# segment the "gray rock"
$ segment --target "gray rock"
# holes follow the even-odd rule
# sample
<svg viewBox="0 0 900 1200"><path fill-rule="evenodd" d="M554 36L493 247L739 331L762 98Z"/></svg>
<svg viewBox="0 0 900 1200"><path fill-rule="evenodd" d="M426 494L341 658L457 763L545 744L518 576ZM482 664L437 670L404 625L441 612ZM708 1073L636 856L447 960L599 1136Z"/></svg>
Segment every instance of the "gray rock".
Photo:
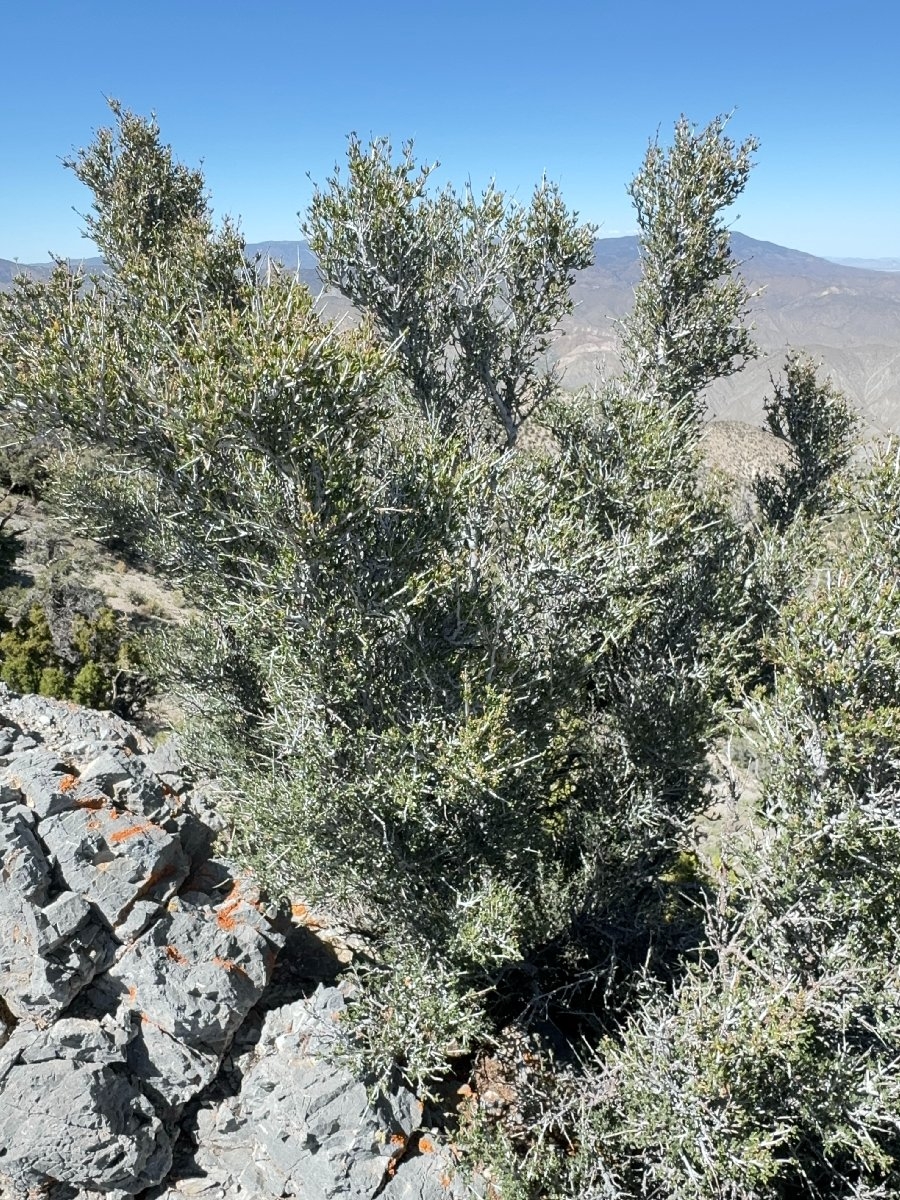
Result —
<svg viewBox="0 0 900 1200"><path fill-rule="evenodd" d="M189 785L186 779L186 769L182 758L180 740L175 733L145 756L146 765L178 795L186 791Z"/></svg>
<svg viewBox="0 0 900 1200"><path fill-rule="evenodd" d="M0 811L11 806L16 806L21 804L22 797L18 789L11 788L4 784L0 785ZM6 766L8 762L5 762L1 765Z"/></svg>
<svg viewBox="0 0 900 1200"><path fill-rule="evenodd" d="M59 756L42 748L15 754L0 774L0 781L21 794L25 804L41 819L49 815L66 811L75 807L74 791L77 781Z"/></svg>
<svg viewBox="0 0 900 1200"><path fill-rule="evenodd" d="M229 910L190 906L179 900L179 910L165 913L111 968L104 985L123 995L135 985L141 1009L170 1033L193 1045L205 1045L220 1051L252 1006L256 1002L269 979L274 956L271 945L244 916L249 907L243 904Z"/></svg>
<svg viewBox="0 0 900 1200"><path fill-rule="evenodd" d="M227 1193L223 1187L208 1177L187 1177L179 1180L173 1184L153 1193L154 1200L227 1200ZM0 1200L6 1200L1 1194Z"/></svg>
<svg viewBox="0 0 900 1200"><path fill-rule="evenodd" d="M15 740L9 753L11 755L17 753L21 753L39 746L41 740L26 734L20 734Z"/></svg>
<svg viewBox="0 0 900 1200"><path fill-rule="evenodd" d="M275 931L250 880L234 880L234 865L212 854L215 835L223 828L213 789L188 787L176 742L154 749L120 719L39 697L16 697L0 689L0 899L0 1196L23 1200L30 1188L53 1200L124 1200L153 1187L156 1200L235 1200L301 1195L311 1200L365 1200L383 1194L394 1200L426 1200L462 1196L449 1154L413 1137L422 1120L421 1104L405 1089L373 1106L364 1085L334 1053L341 1034L345 999L334 987L272 1010L277 994L269 986L282 936Z"/></svg>
<svg viewBox="0 0 900 1200"><path fill-rule="evenodd" d="M427 1142L430 1148L427 1153L421 1153L401 1163L381 1194L391 1200L457 1200L477 1194L459 1172L453 1159L445 1149Z"/></svg>
<svg viewBox="0 0 900 1200"><path fill-rule="evenodd" d="M222 859L204 857L199 854L197 841L190 837L188 843L197 854L192 860L193 869L184 886L184 892L201 893L216 897L220 900L229 894L233 885L234 873L233 867ZM178 836L183 836L183 830Z"/></svg>
<svg viewBox="0 0 900 1200"><path fill-rule="evenodd" d="M0 994L12 1013L18 1017L32 1017L47 1021L59 1015L99 972L105 970L114 960L115 942L105 925L87 902L71 893L65 893L44 909L25 904L20 912L0 911Z"/></svg>
<svg viewBox="0 0 900 1200"><path fill-rule="evenodd" d="M142 1013L139 1035L129 1049L128 1060L129 1068L140 1080L145 1091L152 1097L159 1112L171 1118L178 1115L186 1103L208 1086L215 1078L221 1066L222 1053L203 1045L193 1046L169 1033L146 1014Z"/></svg>
<svg viewBox="0 0 900 1200"><path fill-rule="evenodd" d="M127 946L139 937L164 910L163 906L160 902L145 900L137 900L132 906L126 917L116 928L116 935L125 945L125 949L119 951L117 957L121 957L121 954L127 952Z"/></svg>
<svg viewBox="0 0 900 1200"><path fill-rule="evenodd" d="M15 1019L5 1004L0 1004L0 1050L7 1043L15 1028L16 1024Z"/></svg>
<svg viewBox="0 0 900 1200"><path fill-rule="evenodd" d="M109 712L98 712L66 702L33 695L16 695L0 683L0 717L33 735L37 735L59 754L74 752L87 744L110 746L125 746L136 752L150 750L148 741L125 721Z"/></svg>
<svg viewBox="0 0 900 1200"><path fill-rule="evenodd" d="M236 1029L259 999L270 977L276 956L272 943L256 926L257 912L242 899L216 908L189 905L179 898L177 911L164 913L91 988L91 1001L108 1010L123 1006L139 1014L140 1029L129 1049L129 1065L166 1109L177 1109L213 1079Z"/></svg>
<svg viewBox="0 0 900 1200"><path fill-rule="evenodd" d="M368 1200L384 1186L421 1118L421 1106L409 1092L402 1092L377 1108L370 1104L364 1083L332 1059L345 1003L339 990L319 988L312 997L274 1011L266 1017L258 1046L242 1060L243 1078L240 1093L198 1113L196 1167L212 1185L222 1188L230 1198L301 1195L312 1200ZM190 1194L175 1190L171 1197Z"/></svg>
<svg viewBox="0 0 900 1200"><path fill-rule="evenodd" d="M188 874L188 863L177 839L153 822L106 804L98 807L80 808L48 817L40 823L40 836L55 860L68 886L96 905L113 927L126 921L136 901L144 900L162 903L174 894Z"/></svg>
<svg viewBox="0 0 900 1200"><path fill-rule="evenodd" d="M13 1015L53 1019L98 973L112 963L115 945L103 921L84 899L68 890L50 899L52 874L46 851L35 831L34 813L20 805L4 809L0 826L0 993Z"/></svg>
<svg viewBox="0 0 900 1200"><path fill-rule="evenodd" d="M0 818L0 909L16 911L24 902L43 904L47 899L51 874L47 857L34 832L35 822L31 811L16 804L5 809Z"/></svg>
<svg viewBox="0 0 900 1200"><path fill-rule="evenodd" d="M151 819L158 819L168 808L166 789L147 764L144 758L127 752L125 748L105 751L86 765L81 772L81 784L93 783L102 788L108 797L116 800L119 805ZM170 796L175 794L168 789Z"/></svg>
<svg viewBox="0 0 900 1200"><path fill-rule="evenodd" d="M101 753L89 760L79 774L83 782L94 781L110 799L115 795L115 785L129 780L131 776L128 759L121 749L104 749Z"/></svg>
<svg viewBox="0 0 900 1200"><path fill-rule="evenodd" d="M210 859L217 831L205 820L198 816L192 806L191 810L183 812L169 819L164 825L167 830L177 836L194 869L201 869ZM233 873L229 868L226 872L230 877Z"/></svg>
<svg viewBox="0 0 900 1200"><path fill-rule="evenodd" d="M18 727L13 724L6 722L0 717L0 757L7 755L11 750L20 734Z"/></svg>
<svg viewBox="0 0 900 1200"><path fill-rule="evenodd" d="M131 1034L128 1028L69 1018L43 1031L19 1027L0 1052L0 1081L3 1087L0 1108L0 1171L13 1190L46 1187L54 1183L103 1192L130 1195L162 1181L171 1163L173 1141L124 1064L124 1052Z"/></svg>
<svg viewBox="0 0 900 1200"><path fill-rule="evenodd" d="M214 787L207 782L204 786L196 786L191 790L190 810L215 833L220 833L225 829L226 823L218 810L217 800Z"/></svg>

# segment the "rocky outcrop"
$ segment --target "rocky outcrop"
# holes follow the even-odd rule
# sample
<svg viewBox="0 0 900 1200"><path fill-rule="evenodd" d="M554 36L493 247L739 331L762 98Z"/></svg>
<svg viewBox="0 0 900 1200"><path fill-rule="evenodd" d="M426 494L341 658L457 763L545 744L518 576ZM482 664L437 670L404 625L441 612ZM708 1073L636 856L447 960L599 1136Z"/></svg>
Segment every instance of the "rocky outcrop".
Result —
<svg viewBox="0 0 900 1200"><path fill-rule="evenodd" d="M0 1193L14 1200L39 1195L55 1200L142 1196L170 1200L292 1196L362 1200L379 1195L430 1200L466 1193L449 1156L422 1134L422 1105L405 1089L377 1103L334 1053L341 1031L345 997L338 986L311 986L323 948L262 905L256 888L212 849L219 822L207 788L188 785L174 742L155 750L130 726L116 717L37 697L19 697L0 689ZM304 979L303 988L285 989L284 979Z"/></svg>
<svg viewBox="0 0 900 1200"><path fill-rule="evenodd" d="M344 1011L344 998L336 988L319 988L313 996L273 1010L266 1017L256 1045L233 1059L241 1080L239 1091L197 1111L189 1127L197 1146L191 1165L196 1174L160 1193L160 1200L231 1200L248 1200L263 1196L302 1196L314 1200L381 1196L440 1200L465 1194L445 1156L436 1152L429 1139L419 1136L423 1108L409 1092L401 1090L373 1107L362 1082L334 1063L330 1050Z"/></svg>

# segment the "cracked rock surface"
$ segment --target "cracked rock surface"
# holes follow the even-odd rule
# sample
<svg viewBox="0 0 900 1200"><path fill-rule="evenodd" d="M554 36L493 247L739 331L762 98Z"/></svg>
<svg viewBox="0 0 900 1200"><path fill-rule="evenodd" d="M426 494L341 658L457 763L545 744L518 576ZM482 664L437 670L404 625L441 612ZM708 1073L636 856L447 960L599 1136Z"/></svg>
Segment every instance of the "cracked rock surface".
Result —
<svg viewBox="0 0 900 1200"><path fill-rule="evenodd" d="M345 1000L339 987L310 987L323 947L291 938L280 962L287 925L264 914L253 885L212 849L219 822L205 789L189 784L174 741L153 749L132 726L114 716L39 697L14 695L0 686L0 1200L94 1200L281 1197L429 1200L468 1195L449 1156L421 1135L422 1106L404 1089L373 1106L364 1085L331 1054L340 1029ZM307 987L285 991L283 978L307 978Z"/></svg>
<svg viewBox="0 0 900 1200"><path fill-rule="evenodd" d="M319 987L312 996L281 1007L266 1015L257 1045L234 1060L242 1078L240 1091L196 1112L190 1128L197 1145L192 1164L195 1175L159 1194L161 1200L182 1200L199 1195L204 1200L246 1200L258 1196L302 1196L314 1200L360 1200L377 1195L418 1197L429 1200L464 1194L454 1186L449 1165L436 1155L407 1157L422 1117L421 1104L404 1089L374 1107L369 1104L364 1084L331 1061L328 1054L345 1007L339 989Z"/></svg>

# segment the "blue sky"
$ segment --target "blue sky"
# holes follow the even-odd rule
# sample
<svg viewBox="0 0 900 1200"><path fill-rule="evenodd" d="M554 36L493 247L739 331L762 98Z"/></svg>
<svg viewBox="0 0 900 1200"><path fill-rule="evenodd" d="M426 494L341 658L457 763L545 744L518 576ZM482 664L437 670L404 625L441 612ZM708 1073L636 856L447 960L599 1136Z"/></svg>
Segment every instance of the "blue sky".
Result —
<svg viewBox="0 0 900 1200"><path fill-rule="evenodd" d="M757 0L752 5L694 0L557 0L556 4L535 0L347 0L330 4L300 0L158 0L146 5L123 0L9 0L0 6L3 88L0 103L0 257L37 262L49 253L86 254L75 209L86 210L88 196L58 161L108 120L103 96L115 96L137 112L157 111L164 138L187 164L203 163L215 211L239 216L247 241L298 237L297 211L308 202L312 179L322 182L342 155L347 132L414 139L421 157L442 162L439 178L482 185L491 177L524 200L543 172L560 183L568 202L609 237L634 230L625 188L654 132L665 134L682 111L698 124L734 107L733 136L755 133L762 141L757 167L737 209L737 226L748 234L826 256L900 256L900 10L895 1Z"/></svg>

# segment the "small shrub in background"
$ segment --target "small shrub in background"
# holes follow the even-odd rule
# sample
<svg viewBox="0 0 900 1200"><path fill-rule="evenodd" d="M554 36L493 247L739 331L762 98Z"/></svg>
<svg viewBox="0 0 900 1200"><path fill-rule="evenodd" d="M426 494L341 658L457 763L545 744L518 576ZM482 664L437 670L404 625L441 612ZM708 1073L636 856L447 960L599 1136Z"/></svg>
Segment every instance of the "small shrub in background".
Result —
<svg viewBox="0 0 900 1200"><path fill-rule="evenodd" d="M45 613L39 605L32 605L15 625L0 636L0 654L2 661L0 668L0 679L15 691L25 693L41 691L41 684L47 672L46 684L50 689L40 694L53 695L52 684L65 682L65 677L60 660L56 652Z"/></svg>
<svg viewBox="0 0 900 1200"><path fill-rule="evenodd" d="M0 679L13 690L22 693L34 692L98 708L113 708L123 716L135 715L147 694L147 682L139 670L139 655L120 618L104 604L100 593L80 582L72 563L56 557L51 541L46 547L47 566L38 572L35 586L7 588L0 594ZM14 544L16 556L20 548L18 538Z"/></svg>
<svg viewBox="0 0 900 1200"><path fill-rule="evenodd" d="M111 609L91 604L91 615L69 614L70 628L66 629L57 597L45 597L42 602L33 603L35 593L30 592L25 595L29 607L3 619L4 630L0 635L0 679L13 691L69 699L92 708L112 708L126 716L134 716L137 707L130 702L124 706L117 703L119 691L133 693L138 705L146 687L125 689L123 676L139 676L137 655Z"/></svg>
<svg viewBox="0 0 900 1200"><path fill-rule="evenodd" d="M164 571L167 561L165 546L159 542L159 522L148 522L146 512L160 501L153 478L145 472L118 469L110 459L110 450L80 448L56 453L48 464L45 485L45 495L50 508L63 514L71 526L126 560Z"/></svg>
<svg viewBox="0 0 900 1200"><path fill-rule="evenodd" d="M830 383L820 380L815 363L801 353L791 352L786 359L784 383L773 381L773 395L765 400L766 418L770 431L790 447L792 461L775 475L762 477L757 486L757 497L763 517L780 530L785 529L798 515L815 516L828 512L835 504L834 483L850 460L859 424L844 396Z"/></svg>
<svg viewBox="0 0 900 1200"><path fill-rule="evenodd" d="M10 526L10 522L16 514L16 509L0 515L0 581L2 581L13 566L22 549L22 538L20 532Z"/></svg>
<svg viewBox="0 0 900 1200"><path fill-rule="evenodd" d="M47 438L40 435L25 435L12 415L4 413L3 403L0 398L0 485L17 494L26 494L35 499L42 495L47 479L47 467L54 450Z"/></svg>

